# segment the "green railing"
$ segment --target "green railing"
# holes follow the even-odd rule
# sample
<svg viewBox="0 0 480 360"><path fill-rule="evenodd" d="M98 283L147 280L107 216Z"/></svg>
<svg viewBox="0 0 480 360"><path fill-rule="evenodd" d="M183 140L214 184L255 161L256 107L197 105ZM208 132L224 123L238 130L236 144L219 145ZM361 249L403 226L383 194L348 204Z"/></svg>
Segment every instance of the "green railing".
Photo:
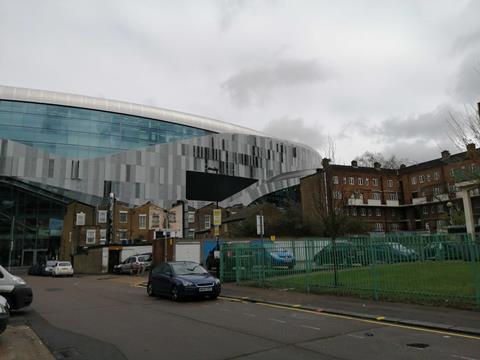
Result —
<svg viewBox="0 0 480 360"><path fill-rule="evenodd" d="M274 241L264 241L256 240L249 243L233 243L221 245L221 281L272 288L278 288L311 293L360 296L369 298L432 304L441 304L450 306L480 309L480 241L464 234L415 235L392 235L380 237L345 237L334 240L327 238Z"/></svg>

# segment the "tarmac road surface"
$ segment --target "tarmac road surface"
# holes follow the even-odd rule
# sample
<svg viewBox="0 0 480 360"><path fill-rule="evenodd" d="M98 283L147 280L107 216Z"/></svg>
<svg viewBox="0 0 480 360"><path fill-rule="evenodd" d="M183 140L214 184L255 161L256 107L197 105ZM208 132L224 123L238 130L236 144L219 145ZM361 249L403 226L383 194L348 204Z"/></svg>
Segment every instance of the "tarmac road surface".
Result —
<svg viewBox="0 0 480 360"><path fill-rule="evenodd" d="M157 359L161 358L184 359L394 359L421 359L480 360L480 338L473 336L458 336L432 331L422 331L372 322L328 316L301 310L222 299L199 301L172 302L166 299L147 297L145 288L132 285L131 277L109 277L89 276L69 278L24 277L34 290L34 301L31 309L12 315L12 325L29 324L57 359Z"/></svg>

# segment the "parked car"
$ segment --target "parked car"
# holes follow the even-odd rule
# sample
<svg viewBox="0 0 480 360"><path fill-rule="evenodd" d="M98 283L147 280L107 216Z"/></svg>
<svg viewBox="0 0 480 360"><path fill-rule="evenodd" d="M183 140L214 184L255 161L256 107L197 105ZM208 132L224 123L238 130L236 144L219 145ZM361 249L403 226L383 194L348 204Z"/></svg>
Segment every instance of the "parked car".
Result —
<svg viewBox="0 0 480 360"><path fill-rule="evenodd" d="M142 268L147 270L147 267L151 267L151 255L146 254L144 255L135 255L129 257L119 264L114 266L113 271L114 273L118 273L122 274L124 273L132 275L139 272Z"/></svg>
<svg viewBox="0 0 480 360"><path fill-rule="evenodd" d="M286 248L278 246L271 240L255 240L250 242L250 246L253 251L253 255L255 258L255 262L259 264L270 265L276 267L285 266L289 268L293 268L296 262L295 258L292 253L287 250Z"/></svg>
<svg viewBox="0 0 480 360"><path fill-rule="evenodd" d="M7 301L4 297L0 296L0 334L5 331L6 328L8 324L9 316L9 305Z"/></svg>
<svg viewBox="0 0 480 360"><path fill-rule="evenodd" d="M9 305L10 309L15 310L25 307L31 304L33 299L33 295L31 287L21 278L17 276L11 274L5 269L0 265L0 296L3 296L7 301Z"/></svg>
<svg viewBox="0 0 480 360"><path fill-rule="evenodd" d="M51 276L54 268L56 265L58 261L56 260L48 260L45 265L45 266L42 271L42 275L45 276Z"/></svg>
<svg viewBox="0 0 480 360"><path fill-rule="evenodd" d="M56 263L56 264L53 268L52 272L52 276L54 277L63 276L68 276L73 277L74 271L73 267L69 261L60 261Z"/></svg>
<svg viewBox="0 0 480 360"><path fill-rule="evenodd" d="M396 242L383 242L381 243L376 243L371 245L375 256L375 261L378 263L386 263L407 262L414 261L418 260L418 256L416 252L412 249L406 246Z"/></svg>
<svg viewBox="0 0 480 360"><path fill-rule="evenodd" d="M33 265L28 269L28 274L31 275L43 275L43 273L45 268L45 264L38 263Z"/></svg>
<svg viewBox="0 0 480 360"><path fill-rule="evenodd" d="M426 245L424 249L424 258L427 260L453 260L478 261L480 258L480 244L476 243L469 242L449 241L435 241Z"/></svg>
<svg viewBox="0 0 480 360"><path fill-rule="evenodd" d="M353 242L341 240L337 240L335 244L330 243L314 255L314 260L317 265L333 265L335 260L338 267L343 268L368 265L374 263L391 263L417 260L418 256L415 251L399 243L393 242L387 242L367 244L357 244Z"/></svg>
<svg viewBox="0 0 480 360"><path fill-rule="evenodd" d="M152 265L153 255L152 253L142 253L141 256L145 257L145 270L150 270Z"/></svg>
<svg viewBox="0 0 480 360"><path fill-rule="evenodd" d="M314 255L314 261L317 265L322 266L328 265L329 266L335 264L340 268L349 267L356 265L366 265L370 262L367 250L364 246L361 246L354 243L342 240L338 240L334 244L330 243Z"/></svg>
<svg viewBox="0 0 480 360"><path fill-rule="evenodd" d="M216 299L221 291L221 287L220 280L209 274L207 270L197 263L188 261L180 261L178 262L165 262L156 267L150 272L147 288L147 294L150 296L163 295L167 296L176 301L186 298L202 297L205 298Z"/></svg>

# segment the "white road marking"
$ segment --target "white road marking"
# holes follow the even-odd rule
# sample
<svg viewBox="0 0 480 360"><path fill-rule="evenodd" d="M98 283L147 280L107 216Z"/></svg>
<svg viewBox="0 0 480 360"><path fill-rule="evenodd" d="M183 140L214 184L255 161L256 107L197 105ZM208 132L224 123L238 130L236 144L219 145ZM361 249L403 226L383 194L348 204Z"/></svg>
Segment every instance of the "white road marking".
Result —
<svg viewBox="0 0 480 360"><path fill-rule="evenodd" d="M306 325L300 325L301 327L310 329L315 330L321 330L320 328Z"/></svg>
<svg viewBox="0 0 480 360"><path fill-rule="evenodd" d="M270 318L268 318L268 320L280 323L284 323L282 324L286 323L286 321L278 319Z"/></svg>
<svg viewBox="0 0 480 360"><path fill-rule="evenodd" d="M354 338L365 339L365 337L358 335L350 334L346 335Z"/></svg>
<svg viewBox="0 0 480 360"><path fill-rule="evenodd" d="M473 358L459 355L451 354L452 357L464 360L478 360L475 358Z"/></svg>

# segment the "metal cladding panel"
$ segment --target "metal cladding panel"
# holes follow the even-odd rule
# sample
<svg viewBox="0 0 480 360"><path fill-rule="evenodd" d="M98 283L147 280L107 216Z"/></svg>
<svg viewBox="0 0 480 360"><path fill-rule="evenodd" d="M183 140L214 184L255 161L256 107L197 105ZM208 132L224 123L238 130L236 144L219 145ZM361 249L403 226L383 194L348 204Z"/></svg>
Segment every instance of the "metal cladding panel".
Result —
<svg viewBox="0 0 480 360"><path fill-rule="evenodd" d="M257 182L256 179L247 178L215 174L191 171L186 171L186 196L187 200L212 201L216 201L220 202Z"/></svg>

